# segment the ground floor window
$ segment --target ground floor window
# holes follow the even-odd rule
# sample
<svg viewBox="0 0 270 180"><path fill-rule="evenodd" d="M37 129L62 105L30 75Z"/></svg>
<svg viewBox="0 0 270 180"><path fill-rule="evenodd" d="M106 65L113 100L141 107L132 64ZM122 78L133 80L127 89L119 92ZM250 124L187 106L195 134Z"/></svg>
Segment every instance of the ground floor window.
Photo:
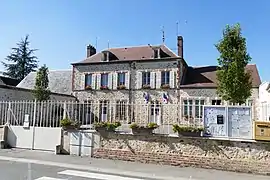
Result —
<svg viewBox="0 0 270 180"><path fill-rule="evenodd" d="M127 102L122 100L120 100L116 102L116 113L115 117L120 120L126 120L127 118Z"/></svg>
<svg viewBox="0 0 270 180"><path fill-rule="evenodd" d="M192 118L202 118L203 110L203 105L205 104L205 100L197 99L187 99L189 100L184 100L183 103L183 111L182 115L185 117Z"/></svg>

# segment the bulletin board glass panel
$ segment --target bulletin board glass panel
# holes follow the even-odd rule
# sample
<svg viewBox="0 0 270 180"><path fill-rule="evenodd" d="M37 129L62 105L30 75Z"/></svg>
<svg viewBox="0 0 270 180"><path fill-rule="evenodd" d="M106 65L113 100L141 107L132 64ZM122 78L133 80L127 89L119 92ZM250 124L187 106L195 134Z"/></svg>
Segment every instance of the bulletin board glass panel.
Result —
<svg viewBox="0 0 270 180"><path fill-rule="evenodd" d="M251 107L246 107L232 106L228 106L228 121L229 137L235 138L248 139L253 139L252 126L252 120L251 111Z"/></svg>
<svg viewBox="0 0 270 180"><path fill-rule="evenodd" d="M203 110L204 116L204 127L206 132L208 136L217 137L228 137L228 123L227 118L226 107L224 106L204 106Z"/></svg>

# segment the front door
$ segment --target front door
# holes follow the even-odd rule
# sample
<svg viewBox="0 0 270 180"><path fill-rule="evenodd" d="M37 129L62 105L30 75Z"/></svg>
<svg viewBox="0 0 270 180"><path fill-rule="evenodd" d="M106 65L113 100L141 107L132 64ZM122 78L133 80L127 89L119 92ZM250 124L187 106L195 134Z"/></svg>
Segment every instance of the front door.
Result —
<svg viewBox="0 0 270 180"><path fill-rule="evenodd" d="M108 120L108 101L101 101L100 106L100 119L103 123L104 122Z"/></svg>
<svg viewBox="0 0 270 180"><path fill-rule="evenodd" d="M151 102L150 113L150 122L157 123L159 125L161 125L161 106L160 102Z"/></svg>

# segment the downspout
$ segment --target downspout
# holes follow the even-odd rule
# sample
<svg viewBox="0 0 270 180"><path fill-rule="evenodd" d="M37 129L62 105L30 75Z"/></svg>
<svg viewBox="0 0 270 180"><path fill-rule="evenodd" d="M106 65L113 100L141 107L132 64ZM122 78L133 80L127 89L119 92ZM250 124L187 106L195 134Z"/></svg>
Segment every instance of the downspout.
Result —
<svg viewBox="0 0 270 180"><path fill-rule="evenodd" d="M130 119L129 123L134 122L134 103L135 105L134 98L135 81L136 80L132 81L133 78L132 77L134 76L134 79L136 74L134 73L134 69L136 69L135 64L135 62L130 62L129 64L130 68L129 66L130 71L129 82L130 82L129 85L130 83L129 92L129 110L130 114L129 115Z"/></svg>
<svg viewBox="0 0 270 180"><path fill-rule="evenodd" d="M176 60L178 61L177 67L178 65L178 72L177 70L178 75L177 84L177 97L178 111L177 111L178 113L177 122L180 123L180 119L181 113L180 114L181 110L181 106L180 102L181 103L180 99L181 97L180 88L182 79L181 76L181 72L183 71L182 68L182 62L181 64L182 59L178 60L180 59Z"/></svg>

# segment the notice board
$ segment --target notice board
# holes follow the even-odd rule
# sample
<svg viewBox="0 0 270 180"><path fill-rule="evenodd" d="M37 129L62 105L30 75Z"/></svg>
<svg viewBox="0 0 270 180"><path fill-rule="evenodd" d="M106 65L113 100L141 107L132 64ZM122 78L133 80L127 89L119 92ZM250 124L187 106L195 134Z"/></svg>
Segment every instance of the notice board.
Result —
<svg viewBox="0 0 270 180"><path fill-rule="evenodd" d="M251 111L251 107L232 106L228 106L228 121L229 137L235 138L248 139L252 139L253 137L252 128L253 130Z"/></svg>
<svg viewBox="0 0 270 180"><path fill-rule="evenodd" d="M224 106L204 106L203 110L204 116L204 120L203 118L204 123L204 127L207 134L213 137L227 137L228 135L228 123L226 115L226 107Z"/></svg>

